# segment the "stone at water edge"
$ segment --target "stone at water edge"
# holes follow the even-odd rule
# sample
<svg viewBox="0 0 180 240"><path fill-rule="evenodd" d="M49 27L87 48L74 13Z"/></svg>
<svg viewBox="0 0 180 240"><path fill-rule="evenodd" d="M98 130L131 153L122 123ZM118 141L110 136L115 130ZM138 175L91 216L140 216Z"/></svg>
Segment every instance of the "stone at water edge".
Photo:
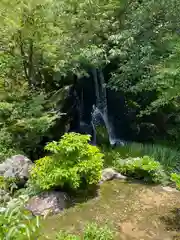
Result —
<svg viewBox="0 0 180 240"><path fill-rule="evenodd" d="M23 182L25 183L29 176L29 172L31 168L33 165L32 161L25 156L21 155L15 155L10 158L6 159L3 163L0 164L0 176L4 176L6 178L14 178L18 181L22 183Z"/></svg>
<svg viewBox="0 0 180 240"><path fill-rule="evenodd" d="M127 179L127 177L114 170L113 168L106 168L102 170L102 176L100 182L99 182L100 184L106 181L112 180L115 179L119 179L123 180Z"/></svg>
<svg viewBox="0 0 180 240"><path fill-rule="evenodd" d="M169 186L163 186L162 189L167 192L180 192L175 188L173 188Z"/></svg>
<svg viewBox="0 0 180 240"><path fill-rule="evenodd" d="M28 204L27 202L26 208L34 214L32 215L38 215L45 216L48 214L56 214L60 212L64 209L66 208L67 204L68 197L66 193L62 192L54 191L50 191L48 192L44 192L39 195L33 197L29 199Z"/></svg>

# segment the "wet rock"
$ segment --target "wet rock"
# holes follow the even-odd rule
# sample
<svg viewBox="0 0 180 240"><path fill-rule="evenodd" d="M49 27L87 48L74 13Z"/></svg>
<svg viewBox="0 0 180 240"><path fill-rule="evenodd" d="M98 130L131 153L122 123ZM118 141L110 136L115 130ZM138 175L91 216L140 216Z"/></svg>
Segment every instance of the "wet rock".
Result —
<svg viewBox="0 0 180 240"><path fill-rule="evenodd" d="M45 192L40 194L40 195L32 197L28 202L27 206L25 207L35 215L38 215L45 216L48 214L56 214L62 211L67 205L68 196L63 192L52 191L50 192Z"/></svg>
<svg viewBox="0 0 180 240"><path fill-rule="evenodd" d="M0 175L5 177L6 178L12 178L16 179L16 181L23 183L27 180L29 176L29 172L33 164L31 160L26 157L22 155L15 155L10 158L6 159L1 165L0 163Z"/></svg>
<svg viewBox="0 0 180 240"><path fill-rule="evenodd" d="M173 188L169 186L164 186L162 187L164 191L169 192L180 192L175 188Z"/></svg>
<svg viewBox="0 0 180 240"><path fill-rule="evenodd" d="M127 177L119 173L112 168L105 168L102 172L102 177L100 181L100 184L106 181L112 180L115 179L119 179L123 180L127 179Z"/></svg>

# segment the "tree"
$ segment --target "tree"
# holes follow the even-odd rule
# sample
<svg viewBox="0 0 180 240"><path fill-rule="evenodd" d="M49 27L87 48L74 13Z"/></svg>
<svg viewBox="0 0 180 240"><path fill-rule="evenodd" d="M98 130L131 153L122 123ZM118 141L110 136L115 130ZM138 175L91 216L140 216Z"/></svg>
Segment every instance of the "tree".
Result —
<svg viewBox="0 0 180 240"><path fill-rule="evenodd" d="M105 54L102 43L105 33L112 29L113 16L118 7L118 1L103 0L103 1L88 0L84 1L70 0L61 1L57 0L23 0L17 1L2 0L0 3L0 70L1 94L0 112L1 136L7 136L0 139L1 151L3 156L10 152L22 151L28 154L35 151L42 138L53 125L57 116L57 111L52 112L54 106L47 104L47 99L55 99L51 96L60 88L63 88L66 83L63 82L64 76L76 74L77 76L84 74L84 70L81 65L84 64L98 64L105 60ZM53 104L56 104L57 99Z"/></svg>
<svg viewBox="0 0 180 240"><path fill-rule="evenodd" d="M9 0L3 0L0 4L1 18L0 33L2 49L2 62L4 62L4 67L2 70L7 71L9 61L6 59L13 58L10 60L11 66L17 63L16 70L19 70L20 74L23 73L23 77L27 80L30 87L41 86L47 81L47 74L51 75L52 72L60 71L62 76L69 71L77 74L81 74L80 66L81 62L86 62L90 63L93 61L98 62L99 58L104 58L103 54L103 49L98 47L102 42L102 38L112 27L114 11L116 12L118 5L118 1L103 0L103 1L88 0L84 1L70 0L61 1L41 0L37 1L33 0L22 0L18 2L14 0L9 3ZM16 13L13 9L17 9Z"/></svg>
<svg viewBox="0 0 180 240"><path fill-rule="evenodd" d="M179 120L177 118L179 110L180 79L179 78L179 23L180 19L179 17L180 3L176 0L168 1L166 0L160 1L149 0L151 1L128 1L124 16L123 27L114 34L109 36L108 53L109 61L116 62L116 70L111 74L111 78L109 82L110 87L124 94L127 100L127 105L136 112L136 116L140 115L141 119L136 118L136 122L143 123L144 120L155 124L159 129L164 125L164 130L167 130L173 126L169 125L169 121L173 124L172 119L176 118L176 125ZM157 125L156 118L160 118L160 123L158 127Z"/></svg>
<svg viewBox="0 0 180 240"><path fill-rule="evenodd" d="M112 76L110 83L111 87L128 93L137 94L143 91L151 92L154 91L157 93L155 100L149 99L146 105L152 107L148 110L156 110L178 96L179 82L177 78L178 74L178 68L179 42L178 35L179 15L180 5L177 0L167 1L168 0L159 1L150 0L152 1L130 1L125 13L125 19L122 31L116 32L116 34L109 36L109 41L112 46L109 50L109 56L110 60L116 58L118 63L117 66L117 70Z"/></svg>

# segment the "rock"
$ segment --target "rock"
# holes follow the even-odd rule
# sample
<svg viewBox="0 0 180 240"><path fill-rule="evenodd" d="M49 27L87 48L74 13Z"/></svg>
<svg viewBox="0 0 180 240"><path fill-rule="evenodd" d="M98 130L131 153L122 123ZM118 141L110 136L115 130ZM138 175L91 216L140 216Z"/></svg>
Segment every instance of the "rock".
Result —
<svg viewBox="0 0 180 240"><path fill-rule="evenodd" d="M67 195L63 192L52 191L50 192L45 192L40 194L40 195L32 197L28 202L27 206L25 207L35 215L38 215L45 216L48 214L56 214L60 212L66 207L67 199L68 199Z"/></svg>
<svg viewBox="0 0 180 240"><path fill-rule="evenodd" d="M6 178L11 177L9 178L14 178L18 181L22 183L23 182L25 183L29 176L29 171L31 168L33 164L31 160L26 157L22 155L15 155L10 158L6 159L1 165L0 163L0 175L5 177Z"/></svg>
<svg viewBox="0 0 180 240"><path fill-rule="evenodd" d="M8 202L8 200L9 202L11 198L9 192L6 191L2 189L0 189L0 204L3 204Z"/></svg>
<svg viewBox="0 0 180 240"><path fill-rule="evenodd" d="M112 168L105 168L102 172L102 177L100 183L104 183L102 182L107 181L115 179L123 179L123 180L127 179L127 177L119 173Z"/></svg>
<svg viewBox="0 0 180 240"><path fill-rule="evenodd" d="M164 186L162 187L164 191L169 192L180 192L175 188L173 188L168 186Z"/></svg>

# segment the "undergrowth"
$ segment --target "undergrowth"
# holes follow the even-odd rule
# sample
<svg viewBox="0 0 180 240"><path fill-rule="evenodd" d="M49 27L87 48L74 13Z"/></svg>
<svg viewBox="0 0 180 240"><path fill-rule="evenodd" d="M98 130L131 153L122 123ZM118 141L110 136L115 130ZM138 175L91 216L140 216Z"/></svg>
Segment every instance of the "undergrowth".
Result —
<svg viewBox="0 0 180 240"><path fill-rule="evenodd" d="M149 183L158 183L167 184L168 182L168 176L160 163L156 161L152 158L148 156L144 156L142 157L132 158L122 159L118 159L118 158L114 161L114 165L116 169L117 170L121 173L127 176L142 180Z"/></svg>
<svg viewBox="0 0 180 240"><path fill-rule="evenodd" d="M180 153L178 150L164 146L152 144L133 143L129 143L124 146L113 149L103 147L102 149L105 154L105 165L107 166L111 165L113 161L117 158L121 158L123 159L131 157L133 158L138 157L149 156L153 158L157 161L161 163L164 168L167 172L180 171Z"/></svg>
<svg viewBox="0 0 180 240"><path fill-rule="evenodd" d="M180 174L174 173L172 173L171 176L171 181L175 183L177 189L180 190Z"/></svg>
<svg viewBox="0 0 180 240"><path fill-rule="evenodd" d="M0 239L3 240L32 240L37 239L39 232L40 225L39 224L39 219L37 216L36 218L28 211L23 207L26 203L28 199L28 197L24 195L16 199L11 200L8 204L7 207L3 208L1 206L0 217Z"/></svg>
<svg viewBox="0 0 180 240"><path fill-rule="evenodd" d="M82 240L80 239L87 240L113 240L114 238L114 233L106 226L100 227L96 224L95 223L91 223L87 225L84 230L82 236L80 236L61 231L59 232L56 238L56 240Z"/></svg>

